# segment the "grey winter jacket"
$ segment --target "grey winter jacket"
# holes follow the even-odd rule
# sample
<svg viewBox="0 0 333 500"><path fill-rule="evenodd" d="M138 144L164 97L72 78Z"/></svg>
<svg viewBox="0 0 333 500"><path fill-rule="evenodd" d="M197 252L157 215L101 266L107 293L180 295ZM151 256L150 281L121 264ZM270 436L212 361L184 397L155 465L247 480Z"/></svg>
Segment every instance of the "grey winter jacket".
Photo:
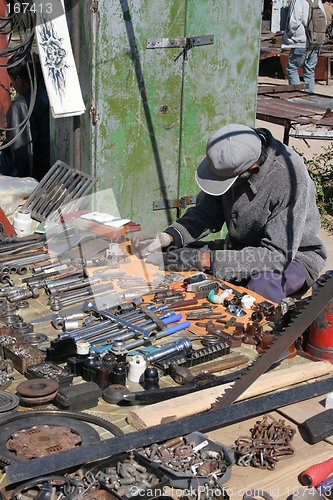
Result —
<svg viewBox="0 0 333 500"><path fill-rule="evenodd" d="M318 235L320 227L320 217L316 202L315 186L302 159L296 152L273 137L267 129L263 129L268 140L267 149L267 158L261 166L259 173L252 175L245 185L232 187L222 196L212 196L200 191L195 206L188 209L185 214L165 230L174 237L175 246L179 248L186 246L210 233L219 232L225 222L228 229L228 249L212 251L212 274L228 281L247 279L256 274L265 271L282 273L294 259L302 264L305 270L307 286L311 286L318 277L327 257L326 247Z"/></svg>

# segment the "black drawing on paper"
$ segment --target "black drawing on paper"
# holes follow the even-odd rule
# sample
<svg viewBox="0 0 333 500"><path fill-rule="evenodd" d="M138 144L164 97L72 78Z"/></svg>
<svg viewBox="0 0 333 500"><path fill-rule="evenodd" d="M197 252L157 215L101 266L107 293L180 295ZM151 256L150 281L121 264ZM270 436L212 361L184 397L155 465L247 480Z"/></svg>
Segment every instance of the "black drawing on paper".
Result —
<svg viewBox="0 0 333 500"><path fill-rule="evenodd" d="M66 69L68 66L66 59L67 52L62 46L63 38L58 37L52 21L45 20L39 25L40 43L44 51L45 59L44 63L47 68L49 78L51 78L54 88L61 100L64 96L66 91Z"/></svg>

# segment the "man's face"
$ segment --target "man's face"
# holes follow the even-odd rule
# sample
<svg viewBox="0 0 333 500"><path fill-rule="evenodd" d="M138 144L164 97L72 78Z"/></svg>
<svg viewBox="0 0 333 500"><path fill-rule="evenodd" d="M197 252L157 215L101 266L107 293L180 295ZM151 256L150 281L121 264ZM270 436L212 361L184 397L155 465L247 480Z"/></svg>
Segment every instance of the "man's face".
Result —
<svg viewBox="0 0 333 500"><path fill-rule="evenodd" d="M24 81L20 76L12 77L12 75L10 78L10 82L12 86L16 92L17 95L20 95L25 92L26 88L26 86Z"/></svg>
<svg viewBox="0 0 333 500"><path fill-rule="evenodd" d="M243 185L246 184L253 174L254 174L258 173L260 168L258 164L254 164L245 172L239 176L235 182L232 187L238 187Z"/></svg>
<svg viewBox="0 0 333 500"><path fill-rule="evenodd" d="M254 173L250 170L247 171L239 176L235 182L232 187L238 187L244 185L250 178L253 174Z"/></svg>

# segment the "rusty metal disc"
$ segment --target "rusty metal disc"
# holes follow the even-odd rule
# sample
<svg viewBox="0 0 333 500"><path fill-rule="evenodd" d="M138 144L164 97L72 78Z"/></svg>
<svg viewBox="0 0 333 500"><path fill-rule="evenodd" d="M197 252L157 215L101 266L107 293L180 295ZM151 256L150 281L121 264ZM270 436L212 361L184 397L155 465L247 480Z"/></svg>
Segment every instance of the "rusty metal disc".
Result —
<svg viewBox="0 0 333 500"><path fill-rule="evenodd" d="M42 406L47 404L51 402L56 396L58 392L57 390L52 393L46 396L34 397L28 397L20 396L20 403L21 405L32 406L36 407L37 406Z"/></svg>
<svg viewBox="0 0 333 500"><path fill-rule="evenodd" d="M17 431L13 433L7 443L7 448L15 454L15 455L29 459L52 454L56 452L68 450L81 445L82 440L79 434L73 431L67 426L51 426L42 424L30 428Z"/></svg>
<svg viewBox="0 0 333 500"><path fill-rule="evenodd" d="M11 412L9 411L16 410L19 404L19 400L18 396L12 394L6 391L0 391L0 412L2 417L2 413Z"/></svg>
<svg viewBox="0 0 333 500"><path fill-rule="evenodd" d="M100 439L99 433L90 425L72 418L55 414L51 417L47 413L44 417L41 411L34 416L35 412L24 412L24 418L21 420L14 420L10 423L6 424L1 430L0 447L0 466L20 462L34 456L40 456L39 451L44 446L45 455L53 454L61 451L68 447L68 441L71 446L81 446L98 442ZM28 451L25 450L25 444L27 445ZM65 442L62 436L66 436Z"/></svg>
<svg viewBox="0 0 333 500"><path fill-rule="evenodd" d="M59 385L58 381L44 378L36 378L25 381L21 383L17 386L17 392L20 397L29 398L40 398L48 396L54 393L59 390Z"/></svg>

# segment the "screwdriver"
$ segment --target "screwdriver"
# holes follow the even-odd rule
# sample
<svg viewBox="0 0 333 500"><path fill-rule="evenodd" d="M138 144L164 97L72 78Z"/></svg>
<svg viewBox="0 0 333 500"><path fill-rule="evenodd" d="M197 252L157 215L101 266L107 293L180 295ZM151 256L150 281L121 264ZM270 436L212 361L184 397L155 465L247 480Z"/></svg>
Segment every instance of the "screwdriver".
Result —
<svg viewBox="0 0 333 500"><path fill-rule="evenodd" d="M303 486L307 486L314 487L316 486L329 476L333 471L333 457L323 462L318 463L311 466L302 472L300 476L300 481Z"/></svg>
<svg viewBox="0 0 333 500"><path fill-rule="evenodd" d="M326 479L325 479L316 486L316 490L321 494L319 495L323 495L328 498L331 499L333 498L333 476L331 476Z"/></svg>

